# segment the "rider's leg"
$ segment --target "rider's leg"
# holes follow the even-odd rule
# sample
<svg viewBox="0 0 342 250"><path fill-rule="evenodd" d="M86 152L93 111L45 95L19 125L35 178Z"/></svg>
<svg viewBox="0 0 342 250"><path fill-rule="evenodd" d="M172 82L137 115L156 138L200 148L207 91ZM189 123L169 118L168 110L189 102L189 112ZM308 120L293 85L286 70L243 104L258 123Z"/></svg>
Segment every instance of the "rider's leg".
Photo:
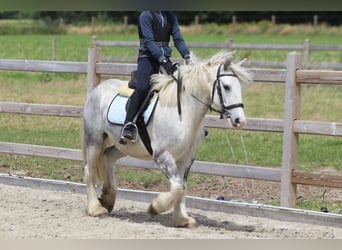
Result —
<svg viewBox="0 0 342 250"><path fill-rule="evenodd" d="M122 138L130 141L134 141L135 140L137 131L136 132L136 127L133 123L134 118L137 113L139 108L141 104L141 99L139 95L135 90L132 95L128 104L126 117L123 129L121 135Z"/></svg>
<svg viewBox="0 0 342 250"><path fill-rule="evenodd" d="M154 73L156 73L158 68L154 60L150 58L146 57L142 57L138 59L137 79L138 83L134 92L130 99L127 109L127 113L124 126L121 135L122 139L125 139L133 142L136 137L136 127L133 121L142 103L146 97L148 93L150 86L150 76Z"/></svg>

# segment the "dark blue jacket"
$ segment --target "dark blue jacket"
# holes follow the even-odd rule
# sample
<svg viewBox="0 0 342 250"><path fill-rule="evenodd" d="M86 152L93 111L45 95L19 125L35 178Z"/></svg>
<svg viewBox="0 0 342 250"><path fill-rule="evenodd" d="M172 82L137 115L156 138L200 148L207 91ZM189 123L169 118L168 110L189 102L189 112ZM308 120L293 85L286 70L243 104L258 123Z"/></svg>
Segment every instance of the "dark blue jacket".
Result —
<svg viewBox="0 0 342 250"><path fill-rule="evenodd" d="M187 57L190 54L187 46L181 34L176 16L171 12L159 11L155 11L155 16L160 27L156 28L154 24L156 24L152 14L148 11L143 11L139 17L139 33L141 46L139 50L139 56L146 57L154 57L157 61L161 62L165 57L171 57L172 51L169 45L164 44L162 45L156 43L156 37L168 37L168 41L172 35L175 46L180 53L183 58ZM164 34L156 34L156 32L164 32ZM162 29L165 27L169 27L171 29ZM167 23L171 21L171 24ZM169 42L167 41L161 41L164 42Z"/></svg>

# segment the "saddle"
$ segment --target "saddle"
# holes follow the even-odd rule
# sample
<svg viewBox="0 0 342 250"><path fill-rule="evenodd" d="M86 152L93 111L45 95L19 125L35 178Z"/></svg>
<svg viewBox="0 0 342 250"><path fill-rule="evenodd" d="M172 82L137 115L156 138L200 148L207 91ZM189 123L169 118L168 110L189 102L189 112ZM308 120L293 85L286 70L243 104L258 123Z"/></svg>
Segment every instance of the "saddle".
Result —
<svg viewBox="0 0 342 250"><path fill-rule="evenodd" d="M158 96L156 91L151 90L143 102L136 115L136 125L141 139L149 153L152 155L153 151L151 145L150 138L147 130L147 126L152 116L158 101ZM133 92L133 89L129 88L129 84L125 84L120 87L118 93L113 98L107 112L107 120L112 124L119 125L123 126L125 121L128 103L130 101L130 97Z"/></svg>
<svg viewBox="0 0 342 250"><path fill-rule="evenodd" d="M128 83L128 87L131 89L135 89L138 82L137 77L137 70L133 71L131 73L131 78L129 82Z"/></svg>
<svg viewBox="0 0 342 250"><path fill-rule="evenodd" d="M108 109L107 118L109 122L115 124L124 125L129 99L137 85L137 70L131 72L131 78L129 82L120 87L119 92L113 99ZM138 132L146 148L151 155L153 154L149 135L146 127L154 111L156 105L158 101L158 96L157 91L151 88L147 96L143 102L136 115L136 125L138 129ZM164 67L160 67L161 73L167 74L163 68ZM124 140L120 142L125 143ZM175 68L176 66L179 64L175 64ZM179 102L179 96L178 99ZM125 108L122 107L125 106Z"/></svg>

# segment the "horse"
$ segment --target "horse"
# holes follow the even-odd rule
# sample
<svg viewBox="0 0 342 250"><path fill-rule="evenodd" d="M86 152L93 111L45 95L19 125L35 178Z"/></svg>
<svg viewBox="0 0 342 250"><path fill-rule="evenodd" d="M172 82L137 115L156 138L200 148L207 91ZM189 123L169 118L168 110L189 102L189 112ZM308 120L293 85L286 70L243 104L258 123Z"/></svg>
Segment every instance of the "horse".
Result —
<svg viewBox="0 0 342 250"><path fill-rule="evenodd" d="M115 125L109 122L106 116L111 101L125 81L118 79L106 79L88 93L83 112L83 134L84 178L87 188L87 212L89 216L101 217L106 215L112 211L116 200L117 188L113 166L117 160L125 156L129 156L144 160L153 160L167 178L170 184L169 191L160 193L153 198L147 211L153 216L173 209L172 223L176 227L197 227L196 220L188 215L185 204L185 197L187 190L187 178L198 148L204 137L204 129L203 120L209 109L219 112L223 116L236 128L242 128L246 121L242 99L242 83L251 81L250 72L241 66L245 60L236 63L232 62L234 52L220 51L211 57L201 60L192 53L192 61L186 65L179 65L178 70L174 75L156 74L151 76L152 89L158 91L159 99L147 127L153 151L152 155L148 152L139 135L135 143L119 144L122 125ZM179 98L182 109L181 116L177 110L177 79L181 79L182 84L180 89ZM102 185L102 193L100 197L97 196L96 185Z"/></svg>

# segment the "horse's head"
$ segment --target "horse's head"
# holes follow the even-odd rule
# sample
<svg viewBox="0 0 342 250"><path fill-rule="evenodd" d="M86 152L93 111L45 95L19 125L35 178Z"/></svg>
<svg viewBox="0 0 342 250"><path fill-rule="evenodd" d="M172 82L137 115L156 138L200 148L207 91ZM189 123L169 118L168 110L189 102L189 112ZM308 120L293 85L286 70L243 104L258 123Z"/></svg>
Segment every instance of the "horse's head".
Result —
<svg viewBox="0 0 342 250"><path fill-rule="evenodd" d="M235 64L231 62L231 57L228 57L224 62L215 67L216 71L216 78L213 85L212 90L212 105L213 109L220 113L227 118L228 125L238 128L242 128L246 122L246 119L244 111L244 106L242 100L242 93L241 82L250 82L251 80L250 76L244 68L240 67L245 60Z"/></svg>
<svg viewBox="0 0 342 250"><path fill-rule="evenodd" d="M241 65L245 60L238 63L232 63L233 52L222 51L206 60L202 61L192 54L192 60L190 64L181 66L178 72L183 85L182 94L186 93L198 102L203 104L203 108L210 107L228 118L229 125L240 129L246 122L242 101L241 82L250 82L251 78L249 73ZM177 86L176 81L170 75L156 74L151 77L152 83L159 83L154 85L154 89L158 90L161 97L160 100L161 105L172 106L176 106Z"/></svg>

